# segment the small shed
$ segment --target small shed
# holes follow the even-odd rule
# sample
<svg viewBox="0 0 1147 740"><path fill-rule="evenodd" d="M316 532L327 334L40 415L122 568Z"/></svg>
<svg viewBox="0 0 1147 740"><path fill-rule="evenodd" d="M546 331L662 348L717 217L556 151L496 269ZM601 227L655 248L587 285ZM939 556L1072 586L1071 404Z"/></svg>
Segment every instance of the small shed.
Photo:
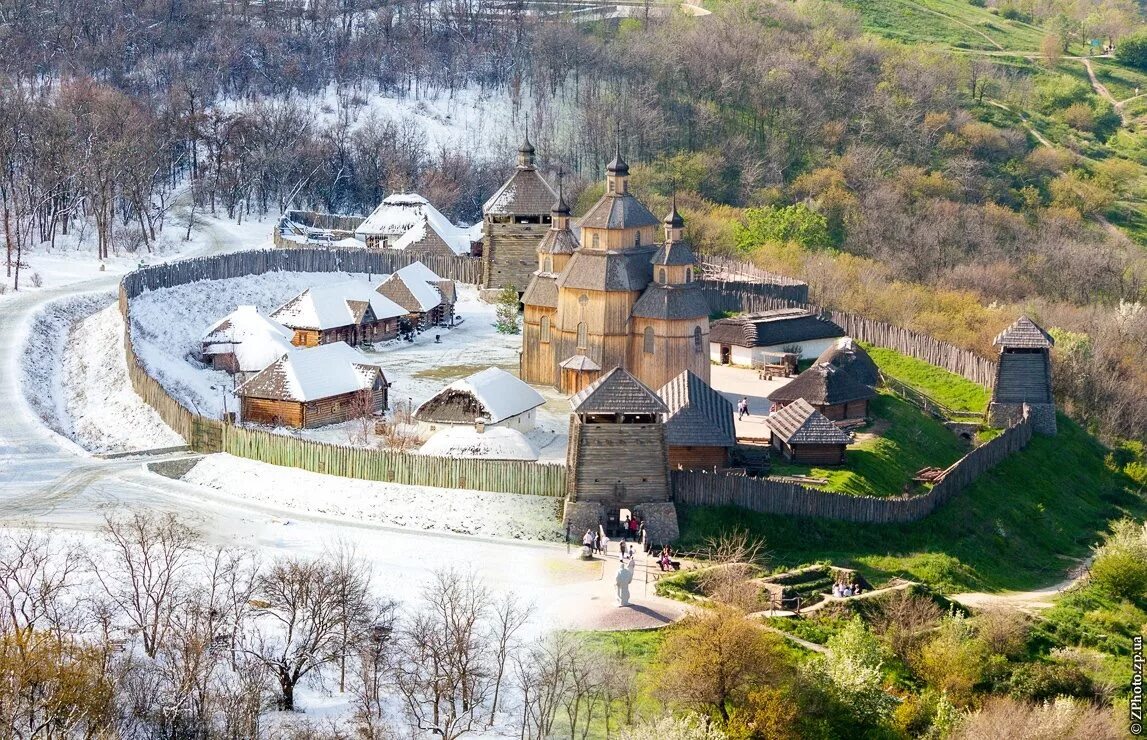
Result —
<svg viewBox="0 0 1147 740"><path fill-rule="evenodd" d="M670 469L702 469L723 468L728 466L730 450L736 443L733 405L721 394L692 372L684 371L660 389L658 395L669 409L665 424Z"/></svg>
<svg viewBox="0 0 1147 740"><path fill-rule="evenodd" d="M800 359L816 358L833 344L836 339L845 336L845 331L830 319L804 309L780 309L714 321L710 329L710 355L713 362L751 367L775 364L785 353L799 354Z"/></svg>
<svg viewBox="0 0 1147 740"><path fill-rule="evenodd" d="M411 273L403 273L399 271L390 275L378 285L376 292L403 308L406 319L412 327L420 330L442 323L445 317L448 321L446 304L440 291L434 286Z"/></svg>
<svg viewBox="0 0 1147 740"><path fill-rule="evenodd" d="M310 428L342 422L379 412L386 408L388 384L381 368L369 362L362 353L341 341L298 350L283 356L237 388L235 392L241 401L241 418L244 422L303 428Z"/></svg>
<svg viewBox="0 0 1147 740"><path fill-rule="evenodd" d="M294 348L291 342L294 331L263 315L255 306L241 306L209 327L202 338L201 353L204 360L214 368L236 376L239 383L250 374L258 372Z"/></svg>
<svg viewBox="0 0 1147 740"><path fill-rule="evenodd" d="M355 237L365 243L368 248L415 248L419 245L428 246L434 241L434 248L424 250L428 253L470 254L474 245L472 230L454 225L425 198L415 193L395 193L386 197L372 213L355 229ZM437 249L439 241L445 250Z"/></svg>
<svg viewBox="0 0 1147 740"><path fill-rule="evenodd" d="M533 429L536 423L536 409L545 403L545 398L530 386L508 372L499 368L491 367L460 380L452 382L419 407L415 413L415 420L432 429L440 425L473 427L479 421L487 428L500 426L525 431Z"/></svg>
<svg viewBox="0 0 1147 740"><path fill-rule="evenodd" d="M835 342L817 358L816 364L827 363L849 374L852 378L865 385L874 388L880 384L881 380L879 369L866 351L851 337L842 337Z"/></svg>
<svg viewBox="0 0 1147 740"><path fill-rule="evenodd" d="M868 402L877 395L875 390L853 378L851 374L828 363L816 363L785 385L769 394L768 398L778 410L798 400L803 400L830 420L837 421L865 418L868 414Z"/></svg>
<svg viewBox="0 0 1147 740"><path fill-rule="evenodd" d="M838 428L834 423L801 398L768 416L767 421L771 431L771 446L791 462L814 465L839 465L844 463L846 446L852 441L851 435Z"/></svg>
<svg viewBox="0 0 1147 740"><path fill-rule="evenodd" d="M457 301L457 287L455 281L441 277L420 261L416 261L398 270L394 273L409 278L419 280L428 284L437 290L442 301L441 308L434 317L437 324L450 324L453 317L455 305Z"/></svg>
<svg viewBox="0 0 1147 740"><path fill-rule="evenodd" d="M420 454L458 458L481 458L495 460L513 460L536 461L540 454L520 431L506 427L484 427L480 425L446 427L433 434L419 450Z"/></svg>
<svg viewBox="0 0 1147 740"><path fill-rule="evenodd" d="M393 339L398 335L400 317L406 316L406 310L396 303L377 293L374 286L364 280L350 280L308 289L276 310L271 317L294 331L292 342L297 346L310 347L337 342L343 342L355 346Z"/></svg>

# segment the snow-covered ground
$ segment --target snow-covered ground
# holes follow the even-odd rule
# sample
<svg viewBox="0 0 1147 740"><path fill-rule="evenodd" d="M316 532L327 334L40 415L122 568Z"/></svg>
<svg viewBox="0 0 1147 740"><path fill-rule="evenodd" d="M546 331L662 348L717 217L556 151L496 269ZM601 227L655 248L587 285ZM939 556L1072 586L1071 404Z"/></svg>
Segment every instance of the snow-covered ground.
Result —
<svg viewBox="0 0 1147 740"><path fill-rule="evenodd" d="M234 498L276 508L321 515L356 522L421 530L498 538L561 541L564 535L560 521L561 499L528 495L413 486L341 478L271 465L222 454L205 457L182 480L215 489Z"/></svg>
<svg viewBox="0 0 1147 740"><path fill-rule="evenodd" d="M131 310L135 351L150 372L176 399L205 415L217 417L223 412L224 398L230 412L238 407L231 378L225 373L208 369L192 358L204 333L215 321L242 305L254 305L267 314L309 287L346 280L347 273L277 273L216 281L205 281L147 292L132 301ZM414 342L394 341L378 345L367 356L382 367L390 386L390 404L420 405L447 384L494 365L516 374L521 336L500 334L494 329L495 307L479 300L476 287L459 284L456 314L465 320L453 328L434 328L416 336ZM551 389L538 388L548 403L538 409L538 427L526 435L544 461L564 461L568 439L568 401ZM351 422L301 432L278 430L332 443L349 444L358 436L359 423ZM354 276L377 283L386 276ZM372 437L367 443L377 445L380 441Z"/></svg>

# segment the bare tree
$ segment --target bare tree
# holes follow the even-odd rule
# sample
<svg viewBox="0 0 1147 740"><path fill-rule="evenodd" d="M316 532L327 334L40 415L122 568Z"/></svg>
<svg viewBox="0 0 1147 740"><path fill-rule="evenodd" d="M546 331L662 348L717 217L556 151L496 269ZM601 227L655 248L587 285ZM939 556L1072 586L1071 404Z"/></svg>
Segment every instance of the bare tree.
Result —
<svg viewBox="0 0 1147 740"><path fill-rule="evenodd" d="M529 620L533 613L532 604L523 604L520 597L515 592L507 592L492 605L492 619L490 641L493 646L495 669L493 697L491 701L489 725L493 725L497 711L503 682L511 655L517 648L516 635Z"/></svg>
<svg viewBox="0 0 1147 740"><path fill-rule="evenodd" d="M105 518L104 536L110 547L110 563L104 559L92 563L92 569L113 607L140 635L145 653L153 659L171 628L171 617L188 597L190 588L187 576L199 539L197 534L170 514L160 516L149 513L136 512L129 517L121 519Z"/></svg>
<svg viewBox="0 0 1147 740"><path fill-rule="evenodd" d="M574 637L564 632L557 632L525 651L513 656L515 683L520 695L521 707L521 735L524 740L543 740L552 736L557 714L564 704L571 688L570 673L574 663L578 658L578 646Z"/></svg>

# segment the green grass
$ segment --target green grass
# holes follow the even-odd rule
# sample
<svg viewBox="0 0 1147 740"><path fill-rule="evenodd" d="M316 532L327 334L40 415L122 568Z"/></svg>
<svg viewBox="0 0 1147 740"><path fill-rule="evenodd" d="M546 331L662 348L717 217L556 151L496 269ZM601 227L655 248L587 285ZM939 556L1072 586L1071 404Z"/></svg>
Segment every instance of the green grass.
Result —
<svg viewBox="0 0 1147 740"><path fill-rule="evenodd" d="M1000 49L1038 51L1043 34L1040 30L1023 22L1007 20L962 0L843 0L843 4L858 12L864 29L871 33L906 43L930 43L965 49L974 49L995 51Z"/></svg>
<svg viewBox="0 0 1147 740"><path fill-rule="evenodd" d="M990 390L941 368L891 350L867 345L863 346L884 374L909 386L929 396L938 402L955 411L984 412L990 400Z"/></svg>
<svg viewBox="0 0 1147 740"><path fill-rule="evenodd" d="M1143 498L1129 491L1130 480L1104 466L1105 448L1061 414L1057 437L1035 437L1027 450L1006 460L935 514L919 522L901 525L873 525L757 514L733 507L715 508L679 507L682 533L681 547L687 549L732 528L743 528L764 539L776 566L791 567L823 560L861 570L875 584L899 576L927 583L945 593L972 590L1030 589L1059 581L1073 563L1061 556L1084 557L1112 519L1127 515L1143 518L1147 511Z"/></svg>
<svg viewBox="0 0 1147 740"><path fill-rule="evenodd" d="M771 473L777 475L805 475L828 479L828 485L818 486L824 490L853 495L890 496L903 494L913 474L922 468L931 466L946 468L965 454L964 444L949 430L936 420L924 415L906 402L890 394L882 392L870 402L870 413L877 421L878 426L888 425L877 438L865 440L847 449L845 466L838 468L826 468L786 463L774 457Z"/></svg>

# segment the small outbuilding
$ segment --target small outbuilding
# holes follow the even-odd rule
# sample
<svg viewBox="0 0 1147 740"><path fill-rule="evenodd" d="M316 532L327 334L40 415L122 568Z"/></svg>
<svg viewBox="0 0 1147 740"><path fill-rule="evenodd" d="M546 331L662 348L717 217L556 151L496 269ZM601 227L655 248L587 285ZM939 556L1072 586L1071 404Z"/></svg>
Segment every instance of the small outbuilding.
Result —
<svg viewBox="0 0 1147 740"><path fill-rule="evenodd" d="M491 367L460 380L452 382L419 407L414 416L419 423L432 429L440 425L473 427L477 423L481 423L488 429L499 426L524 431L534 429L536 422L536 409L545 403L545 398L530 386L505 370Z"/></svg>
<svg viewBox="0 0 1147 740"><path fill-rule="evenodd" d="M865 350L852 337L842 337L835 342L817 358L816 364L829 364L845 372L855 380L867 386L874 388L881 384L881 377L878 367Z"/></svg>
<svg viewBox="0 0 1147 740"><path fill-rule="evenodd" d="M294 348L291 342L293 335L292 330L265 316L254 306L241 306L208 328L202 339L201 352L203 359L215 369L224 371L235 376L240 383L251 374L258 372Z"/></svg>
<svg viewBox="0 0 1147 740"><path fill-rule="evenodd" d="M369 362L361 352L341 342L297 350L285 355L238 387L235 392L241 401L241 418L243 422L302 428L311 428L341 422L386 410L388 384L381 368Z"/></svg>
<svg viewBox="0 0 1147 740"><path fill-rule="evenodd" d="M455 226L423 196L413 193L395 193L385 198L379 205L355 230L355 237L365 243L368 248L397 249L428 254L439 254L448 256L472 254L476 247L472 229Z"/></svg>
<svg viewBox="0 0 1147 740"><path fill-rule="evenodd" d="M816 358L833 344L836 339L845 336L845 331L830 319L804 309L780 309L717 320L711 325L709 338L711 360L720 364L753 367L779 363L785 354L796 354L801 359Z"/></svg>
<svg viewBox="0 0 1147 740"><path fill-rule="evenodd" d="M830 420L837 421L865 418L868 414L868 401L876 396L875 390L853 378L851 374L828 363L816 363L788 383L768 395L775 409L781 409L799 400L803 400Z"/></svg>
<svg viewBox="0 0 1147 740"><path fill-rule="evenodd" d="M771 431L771 445L790 462L813 465L840 465L844 463L846 446L852 441L851 435L838 428L834 423L801 398L768 416L767 421Z"/></svg>
<svg viewBox="0 0 1147 740"><path fill-rule="evenodd" d="M733 405L721 394L692 372L684 371L656 392L668 408L665 424L665 431L670 469L707 469L728 467L730 449L736 445Z"/></svg>
<svg viewBox="0 0 1147 740"><path fill-rule="evenodd" d="M419 450L420 454L458 458L481 458L495 460L512 460L535 461L540 457L538 452L524 435L516 429L505 427L486 427L480 425L446 427L433 434Z"/></svg>
<svg viewBox="0 0 1147 740"><path fill-rule="evenodd" d="M415 273L410 272L404 273L400 270L390 275L377 286L376 291L382 296L402 307L406 319L412 328L420 330L444 323L448 323L453 308L447 304L438 288L422 279Z"/></svg>
<svg viewBox="0 0 1147 740"><path fill-rule="evenodd" d="M339 342L355 346L389 340L398 336L399 320L408 313L403 307L376 292L375 286L363 280L350 280L308 289L272 313L271 317L295 332L292 341L296 346L309 347Z"/></svg>
<svg viewBox="0 0 1147 740"><path fill-rule="evenodd" d="M457 301L457 287L455 281L441 277L420 261L416 261L396 271L396 273L408 278L422 281L433 287L438 291L441 301L441 307L433 317L436 324L445 325L452 323L455 305Z"/></svg>

